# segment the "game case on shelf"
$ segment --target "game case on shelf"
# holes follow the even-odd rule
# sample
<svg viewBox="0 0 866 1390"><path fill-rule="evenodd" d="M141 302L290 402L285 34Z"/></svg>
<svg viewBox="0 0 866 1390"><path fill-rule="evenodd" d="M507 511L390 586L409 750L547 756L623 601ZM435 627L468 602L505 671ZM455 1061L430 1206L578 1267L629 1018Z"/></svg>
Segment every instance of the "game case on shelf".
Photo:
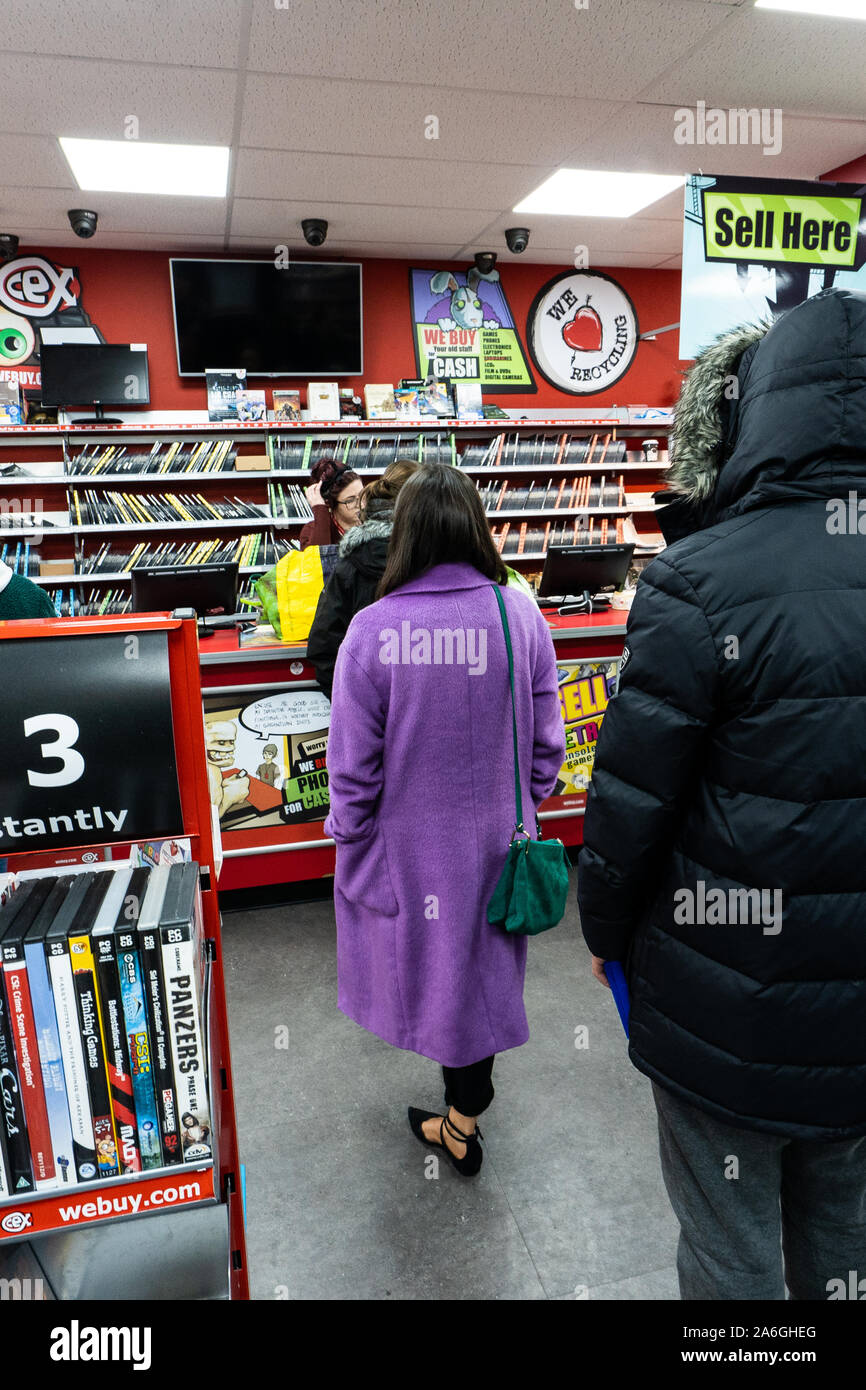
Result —
<svg viewBox="0 0 866 1390"><path fill-rule="evenodd" d="M131 909L131 899L127 892L132 872L131 868L116 871L91 935L98 990L106 1039L108 1077L118 1145L118 1161L121 1173L125 1175L139 1173L143 1170L135 1113L128 1039L126 1034L115 944L114 929L117 923L128 924L127 914Z"/></svg>
<svg viewBox="0 0 866 1390"><path fill-rule="evenodd" d="M73 1154L77 1179L85 1183L97 1177L97 1157L86 1065L80 1028L75 984L69 951L68 932L95 876L93 872L84 872L75 876L45 935L45 947L54 1000L73 1137Z"/></svg>
<svg viewBox="0 0 866 1390"><path fill-rule="evenodd" d="M364 385L364 398L366 415L368 419L380 418L385 419L394 419L396 414L395 394L393 385L381 383L377 384L372 383Z"/></svg>
<svg viewBox="0 0 866 1390"><path fill-rule="evenodd" d="M136 1121L143 1169L148 1170L160 1167L162 1163L161 1128L154 1086L150 1037L148 1028L143 975L138 947L137 920L147 887L149 870L142 868L133 871L128 891L134 914L132 922L127 918L115 927L115 943L121 986L121 996L129 1047Z"/></svg>
<svg viewBox="0 0 866 1390"><path fill-rule="evenodd" d="M274 389L273 394L273 417L275 421L300 421L301 415L300 390L278 390Z"/></svg>
<svg viewBox="0 0 866 1390"><path fill-rule="evenodd" d="M242 422L259 421L264 421L267 415L266 406L266 398L264 390L256 390L246 389L237 393L235 400L238 421Z"/></svg>
<svg viewBox="0 0 866 1390"><path fill-rule="evenodd" d="M53 1149L34 1018L29 980L24 949L24 938L35 920L51 888L51 880L36 879L23 884L3 913L11 912L11 921L5 929L0 947L7 1003L10 1011L32 1170L37 1192L57 1188L59 1181Z"/></svg>
<svg viewBox="0 0 866 1390"><path fill-rule="evenodd" d="M160 923L168 1017L180 1120L184 1162L196 1162L213 1156L208 1095L207 1060L202 1022L203 984L202 966L204 961L200 888L197 864L189 863L171 865Z"/></svg>
<svg viewBox="0 0 866 1390"><path fill-rule="evenodd" d="M167 1023L167 1005L163 973L161 944L159 936L160 916L170 874L171 865L161 864L152 869L137 925L144 994L147 1014L154 1087L160 1120L163 1160L168 1166L182 1162L176 1093Z"/></svg>
<svg viewBox="0 0 866 1390"><path fill-rule="evenodd" d="M90 936L90 929L94 915L98 913L109 883L109 875L103 872L98 875L83 903L77 921L69 930L69 946L79 1014L79 1022L87 1072L99 1178L108 1178L119 1175L118 1144L109 1084L104 1032L96 992L96 976Z"/></svg>
<svg viewBox="0 0 866 1390"><path fill-rule="evenodd" d="M52 1146L59 1183L63 1186L76 1181L76 1172L73 1139L61 1045L45 946L46 934L74 880L74 875L60 875L54 882L24 940L24 949L32 1000Z"/></svg>
<svg viewBox="0 0 866 1390"><path fill-rule="evenodd" d="M209 420L215 422L238 419L238 411L237 398L239 393L245 390L246 382L246 369L223 370L206 369L206 378L208 413Z"/></svg>

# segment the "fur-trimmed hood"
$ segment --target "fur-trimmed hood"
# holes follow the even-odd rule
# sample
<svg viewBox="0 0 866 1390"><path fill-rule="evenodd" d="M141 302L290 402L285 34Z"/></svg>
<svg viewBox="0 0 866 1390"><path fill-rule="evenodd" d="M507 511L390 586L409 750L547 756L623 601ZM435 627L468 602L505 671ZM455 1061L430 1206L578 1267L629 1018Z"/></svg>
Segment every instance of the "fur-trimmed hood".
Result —
<svg viewBox="0 0 866 1390"><path fill-rule="evenodd" d="M389 539L393 526L393 511L375 517L371 517L350 528L341 539L339 546L339 552L341 556L345 556L364 544L372 540Z"/></svg>
<svg viewBox="0 0 866 1390"><path fill-rule="evenodd" d="M719 336L696 360L682 388L671 438L672 465L667 478L672 504L658 515L667 538L666 520L682 535L753 508L782 501L844 495L845 488L862 486L866 471L866 293L836 286L808 299L774 321L744 326Z"/></svg>
<svg viewBox="0 0 866 1390"><path fill-rule="evenodd" d="M714 490L730 418L729 404L738 394L738 370L744 353L761 341L772 325L769 321L756 325L744 325L721 335L700 354L687 374L677 405L671 440L672 465L667 479L670 490L696 503L704 502Z"/></svg>

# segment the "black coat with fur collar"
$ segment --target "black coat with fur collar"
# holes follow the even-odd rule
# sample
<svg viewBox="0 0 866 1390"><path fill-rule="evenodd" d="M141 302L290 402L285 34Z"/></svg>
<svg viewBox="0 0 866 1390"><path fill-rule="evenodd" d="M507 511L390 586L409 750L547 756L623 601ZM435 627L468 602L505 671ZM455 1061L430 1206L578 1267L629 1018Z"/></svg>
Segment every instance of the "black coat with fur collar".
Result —
<svg viewBox="0 0 866 1390"><path fill-rule="evenodd" d="M579 900L584 937L595 955L626 960L632 998L630 1057L636 1066L662 1086L731 1125L807 1139L834 1139L866 1133L866 294L835 288L806 301L772 325L724 336L696 361L678 403L671 480L680 499L670 519L682 537L651 563L641 579L629 620L625 665L602 727L589 795L579 873Z"/></svg>
<svg viewBox="0 0 866 1390"><path fill-rule="evenodd" d="M321 594L307 644L307 655L314 667L317 681L330 699L337 654L353 615L374 601L376 588L384 572L394 512L381 510L358 525L348 530L341 540L336 564Z"/></svg>

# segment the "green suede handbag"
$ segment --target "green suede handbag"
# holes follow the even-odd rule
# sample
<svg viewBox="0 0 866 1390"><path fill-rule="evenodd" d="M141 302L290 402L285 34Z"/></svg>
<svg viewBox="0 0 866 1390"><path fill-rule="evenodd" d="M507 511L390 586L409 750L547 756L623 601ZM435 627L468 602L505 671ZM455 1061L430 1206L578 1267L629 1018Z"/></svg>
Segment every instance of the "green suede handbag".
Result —
<svg viewBox="0 0 866 1390"><path fill-rule="evenodd" d="M557 925L564 915L568 889L568 861L565 847L559 839L542 841L540 826L536 815L537 839L533 840L524 828L519 772L518 743L514 698L513 655L507 614L499 586L493 585L500 611L507 650L511 695L515 774L516 822L504 867L487 909L487 917L490 924L503 927L508 933L536 935Z"/></svg>

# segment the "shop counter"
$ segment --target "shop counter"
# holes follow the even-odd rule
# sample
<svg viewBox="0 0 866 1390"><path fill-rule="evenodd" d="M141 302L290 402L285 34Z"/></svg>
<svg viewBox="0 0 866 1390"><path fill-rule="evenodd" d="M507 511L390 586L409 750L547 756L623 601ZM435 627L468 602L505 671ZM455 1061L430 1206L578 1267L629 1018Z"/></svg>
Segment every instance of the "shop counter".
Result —
<svg viewBox="0 0 866 1390"><path fill-rule="evenodd" d="M224 856L219 882L220 891L327 877L334 872L334 845L322 829L327 810L326 752L329 704L318 687L304 644L241 643L236 631L218 631L200 640L200 661L210 785L219 816ZM543 833L575 846L582 842L582 819L599 726L616 683L626 630L628 611L613 609L600 614L564 616L545 612L555 645L568 750L557 791L539 810ZM504 747L511 757L511 730L503 730Z"/></svg>

